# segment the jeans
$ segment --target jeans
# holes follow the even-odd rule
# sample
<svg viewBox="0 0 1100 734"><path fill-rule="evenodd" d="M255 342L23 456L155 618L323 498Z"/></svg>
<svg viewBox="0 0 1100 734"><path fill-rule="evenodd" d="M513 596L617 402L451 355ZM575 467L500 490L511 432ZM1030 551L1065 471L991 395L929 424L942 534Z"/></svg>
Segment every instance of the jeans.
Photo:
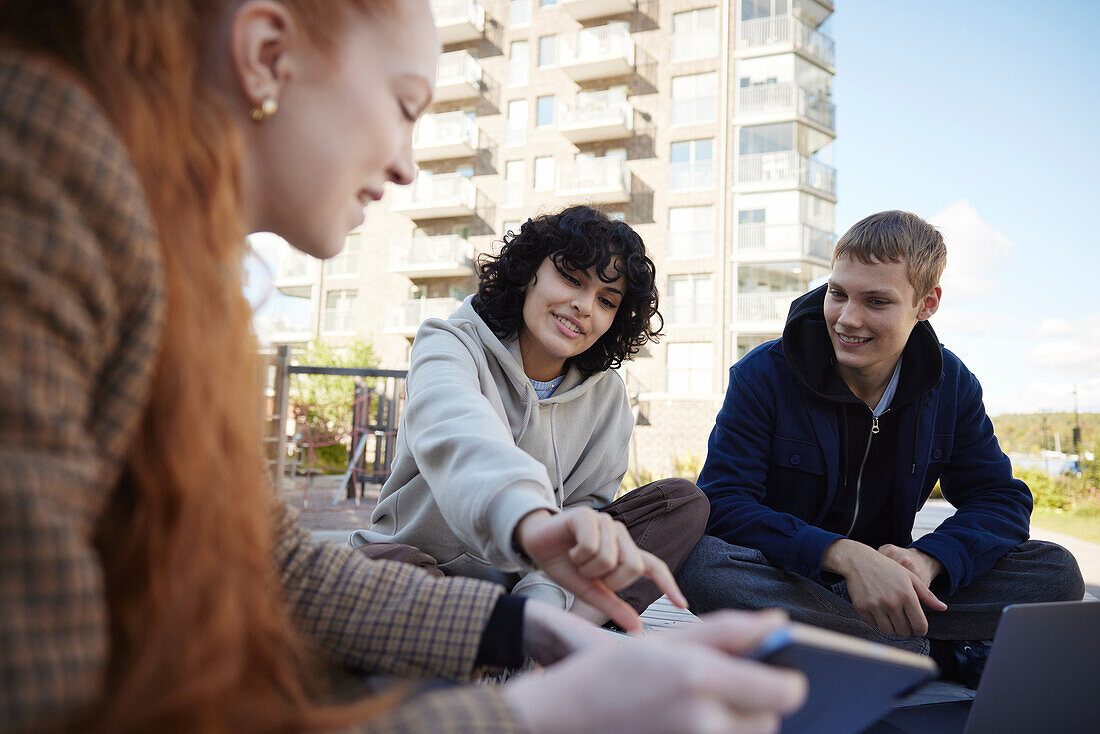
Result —
<svg viewBox="0 0 1100 734"><path fill-rule="evenodd" d="M843 581L828 586L771 565L761 551L729 544L715 537L705 536L696 546L676 578L695 614L723 608L748 609L781 608L794 620L917 652L928 652L926 638L886 635L862 621L852 604ZM1065 549L1053 543L1029 540L1016 546L979 579L952 594L938 593L935 580L931 590L949 607L944 613L924 609L929 625L928 639L961 640L992 640L1004 606L1017 603L1081 600L1085 586L1075 558Z"/></svg>

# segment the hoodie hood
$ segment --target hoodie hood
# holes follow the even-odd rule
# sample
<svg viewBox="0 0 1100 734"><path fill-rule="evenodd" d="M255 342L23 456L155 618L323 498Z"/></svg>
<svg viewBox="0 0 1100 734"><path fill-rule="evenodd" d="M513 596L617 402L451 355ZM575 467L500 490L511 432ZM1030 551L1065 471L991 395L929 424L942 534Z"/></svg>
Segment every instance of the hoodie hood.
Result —
<svg viewBox="0 0 1100 734"><path fill-rule="evenodd" d="M860 403L836 371L836 361L823 311L823 305L828 286L824 285L795 300L790 307L781 342L784 356L798 382L814 395L829 401ZM935 388L942 381L943 365L942 347L930 323L920 320L913 329L902 354L902 368L899 386L891 405L900 406L913 401Z"/></svg>

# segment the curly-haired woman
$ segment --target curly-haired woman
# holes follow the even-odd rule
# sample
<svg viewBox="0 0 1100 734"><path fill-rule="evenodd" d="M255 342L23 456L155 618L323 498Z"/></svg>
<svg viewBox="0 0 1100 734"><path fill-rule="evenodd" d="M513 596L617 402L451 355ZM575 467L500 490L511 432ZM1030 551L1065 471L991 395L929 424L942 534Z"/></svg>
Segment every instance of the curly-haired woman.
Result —
<svg viewBox="0 0 1100 734"><path fill-rule="evenodd" d="M683 600L668 570L677 571L703 532L708 513L706 498L690 481L673 478L646 485L613 502L627 469L633 418L623 380L612 371L660 333L655 269L639 236L625 223L611 220L588 206L576 206L524 222L518 234L508 233L498 255L482 257L478 290L449 319L424 322L414 343L408 380L408 403L399 431L392 476L383 488L370 531L358 531L351 540L369 553L378 552L368 542L385 540L415 546L435 558L444 573L492 579L513 587L513 593L554 603L599 623L611 618L625 628L638 628L638 615L664 591L675 603Z"/></svg>

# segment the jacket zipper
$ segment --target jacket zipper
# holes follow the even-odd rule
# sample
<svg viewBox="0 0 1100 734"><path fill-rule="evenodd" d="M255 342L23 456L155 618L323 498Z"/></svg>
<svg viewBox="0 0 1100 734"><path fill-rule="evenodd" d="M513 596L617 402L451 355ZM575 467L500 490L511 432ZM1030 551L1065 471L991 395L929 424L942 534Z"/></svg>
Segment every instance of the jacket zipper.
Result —
<svg viewBox="0 0 1100 734"><path fill-rule="evenodd" d="M850 537L855 527L859 515L861 492L862 475L869 453L873 437L879 433L879 416L875 416L872 410L872 423L865 450L859 469L857 476L855 505L851 524L846 535ZM890 410L888 409L881 414L884 415Z"/></svg>

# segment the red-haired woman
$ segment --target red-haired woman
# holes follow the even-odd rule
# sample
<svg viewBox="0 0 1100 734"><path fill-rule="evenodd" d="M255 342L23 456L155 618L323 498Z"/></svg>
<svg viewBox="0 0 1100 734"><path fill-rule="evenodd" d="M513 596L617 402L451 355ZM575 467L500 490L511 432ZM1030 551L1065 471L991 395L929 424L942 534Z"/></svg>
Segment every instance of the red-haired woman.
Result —
<svg viewBox="0 0 1100 734"><path fill-rule="evenodd" d="M0 731L288 732L361 726L365 731L689 731L696 725L759 726L798 702L800 680L723 654L744 649L777 623L773 618L732 617L701 626L679 642L647 641L606 649L563 613L513 599L491 584L467 579L437 580L408 565L368 561L350 549L314 545L272 501L262 464L254 347L239 272L245 233L270 229L318 258L333 255L387 181L411 181L411 126L431 100L438 44L426 0L92 0L40 3L0 1L0 486ZM405 676L468 677L478 663L509 664L526 653L548 662L588 645L546 674L502 687L452 688L402 702L381 698L335 703L324 671L329 667ZM613 680L622 681L619 695L594 697L592 690ZM546 701L574 699L564 712Z"/></svg>

